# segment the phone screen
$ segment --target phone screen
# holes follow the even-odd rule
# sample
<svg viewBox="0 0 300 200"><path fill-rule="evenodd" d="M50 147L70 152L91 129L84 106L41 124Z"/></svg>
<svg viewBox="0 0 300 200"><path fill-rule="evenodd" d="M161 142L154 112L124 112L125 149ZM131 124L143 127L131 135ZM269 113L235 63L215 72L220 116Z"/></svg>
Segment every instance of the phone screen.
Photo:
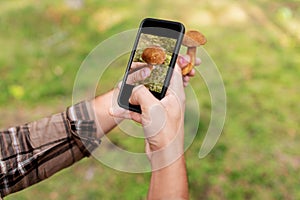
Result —
<svg viewBox="0 0 300 200"><path fill-rule="evenodd" d="M126 82L128 84L135 86L142 84L148 88L151 92L161 93L165 82L167 73L177 40L173 38L159 36L145 33L141 33L140 37L129 71Z"/></svg>
<svg viewBox="0 0 300 200"><path fill-rule="evenodd" d="M184 32L184 27L181 23L162 20L150 19L145 19L141 24L128 64L119 96L118 102L121 107L137 112L141 112L139 105L132 105L128 102L132 92L132 90L135 86L142 85L148 88L151 93L158 99L162 99L165 95L169 84L180 47Z"/></svg>

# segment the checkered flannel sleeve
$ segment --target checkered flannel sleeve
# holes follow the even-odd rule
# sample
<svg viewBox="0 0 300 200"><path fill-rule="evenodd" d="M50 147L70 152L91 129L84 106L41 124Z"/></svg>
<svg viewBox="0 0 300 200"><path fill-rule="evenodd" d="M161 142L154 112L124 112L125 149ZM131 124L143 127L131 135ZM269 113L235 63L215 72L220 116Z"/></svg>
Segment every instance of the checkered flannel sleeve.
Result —
<svg viewBox="0 0 300 200"><path fill-rule="evenodd" d="M49 117L30 123L21 126L11 127L6 130L0 131L0 197L3 197L11 193L16 192L45 179L64 168L68 167L77 161L90 154L100 143L100 139L97 133L97 126L92 107L90 102L84 101L68 108L65 112L53 115Z"/></svg>

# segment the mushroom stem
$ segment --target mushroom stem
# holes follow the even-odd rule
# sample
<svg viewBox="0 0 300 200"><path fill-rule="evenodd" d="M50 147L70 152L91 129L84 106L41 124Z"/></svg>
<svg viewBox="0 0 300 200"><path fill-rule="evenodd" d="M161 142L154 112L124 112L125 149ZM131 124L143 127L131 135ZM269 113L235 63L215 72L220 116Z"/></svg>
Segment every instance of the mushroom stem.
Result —
<svg viewBox="0 0 300 200"><path fill-rule="evenodd" d="M188 47L187 50L187 55L191 56L190 57L190 61L188 65L182 70L182 74L185 75L189 73L192 69L194 67L196 56L196 51L197 47Z"/></svg>
<svg viewBox="0 0 300 200"><path fill-rule="evenodd" d="M193 66L195 64L196 54L197 47L191 47L187 49L187 55L191 56L190 57L190 62Z"/></svg>
<svg viewBox="0 0 300 200"><path fill-rule="evenodd" d="M187 53L190 57L190 63L182 70L182 74L185 75L186 75L191 71L194 66L196 57L196 48L200 46L205 44L207 41L204 35L198 31L192 30L186 33L183 39L182 44L187 47Z"/></svg>

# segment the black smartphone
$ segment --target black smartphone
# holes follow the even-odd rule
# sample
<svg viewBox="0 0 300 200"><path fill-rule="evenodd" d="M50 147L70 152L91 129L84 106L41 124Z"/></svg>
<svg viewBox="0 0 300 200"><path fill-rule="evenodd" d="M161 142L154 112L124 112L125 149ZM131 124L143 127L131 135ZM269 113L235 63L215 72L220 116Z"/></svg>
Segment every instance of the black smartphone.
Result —
<svg viewBox="0 0 300 200"><path fill-rule="evenodd" d="M128 63L123 80L118 99L119 106L129 110L141 113L141 109L139 105L133 105L129 103L129 99L135 86L142 84L147 87L152 94L159 100L164 97L168 88L169 84L181 45L185 30L184 25L179 22L170 21L150 18L146 18L141 22L131 54Z"/></svg>

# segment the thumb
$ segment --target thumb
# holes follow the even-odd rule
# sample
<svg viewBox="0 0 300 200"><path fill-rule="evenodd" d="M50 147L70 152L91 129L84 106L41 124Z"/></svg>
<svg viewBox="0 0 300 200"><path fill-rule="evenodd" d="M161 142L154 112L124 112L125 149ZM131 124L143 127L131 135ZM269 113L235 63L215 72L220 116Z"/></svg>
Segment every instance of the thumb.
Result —
<svg viewBox="0 0 300 200"><path fill-rule="evenodd" d="M141 122L143 126L145 135L146 138L150 138L158 134L165 125L166 121L166 115L164 107L162 105L159 100L155 98L149 90L143 85L136 87L132 90L132 94L129 100L131 104L135 104L140 105L142 111L141 118Z"/></svg>
<svg viewBox="0 0 300 200"><path fill-rule="evenodd" d="M141 81L145 80L149 75L150 77L151 70L147 67L145 67L143 68L132 72L128 75L126 83L129 84L134 84L140 81Z"/></svg>
<svg viewBox="0 0 300 200"><path fill-rule="evenodd" d="M155 104L159 104L158 98L157 100L148 89L143 85L135 86L132 92L131 96L129 100L130 103L136 105L140 105L143 112L144 111L145 111L150 107Z"/></svg>

